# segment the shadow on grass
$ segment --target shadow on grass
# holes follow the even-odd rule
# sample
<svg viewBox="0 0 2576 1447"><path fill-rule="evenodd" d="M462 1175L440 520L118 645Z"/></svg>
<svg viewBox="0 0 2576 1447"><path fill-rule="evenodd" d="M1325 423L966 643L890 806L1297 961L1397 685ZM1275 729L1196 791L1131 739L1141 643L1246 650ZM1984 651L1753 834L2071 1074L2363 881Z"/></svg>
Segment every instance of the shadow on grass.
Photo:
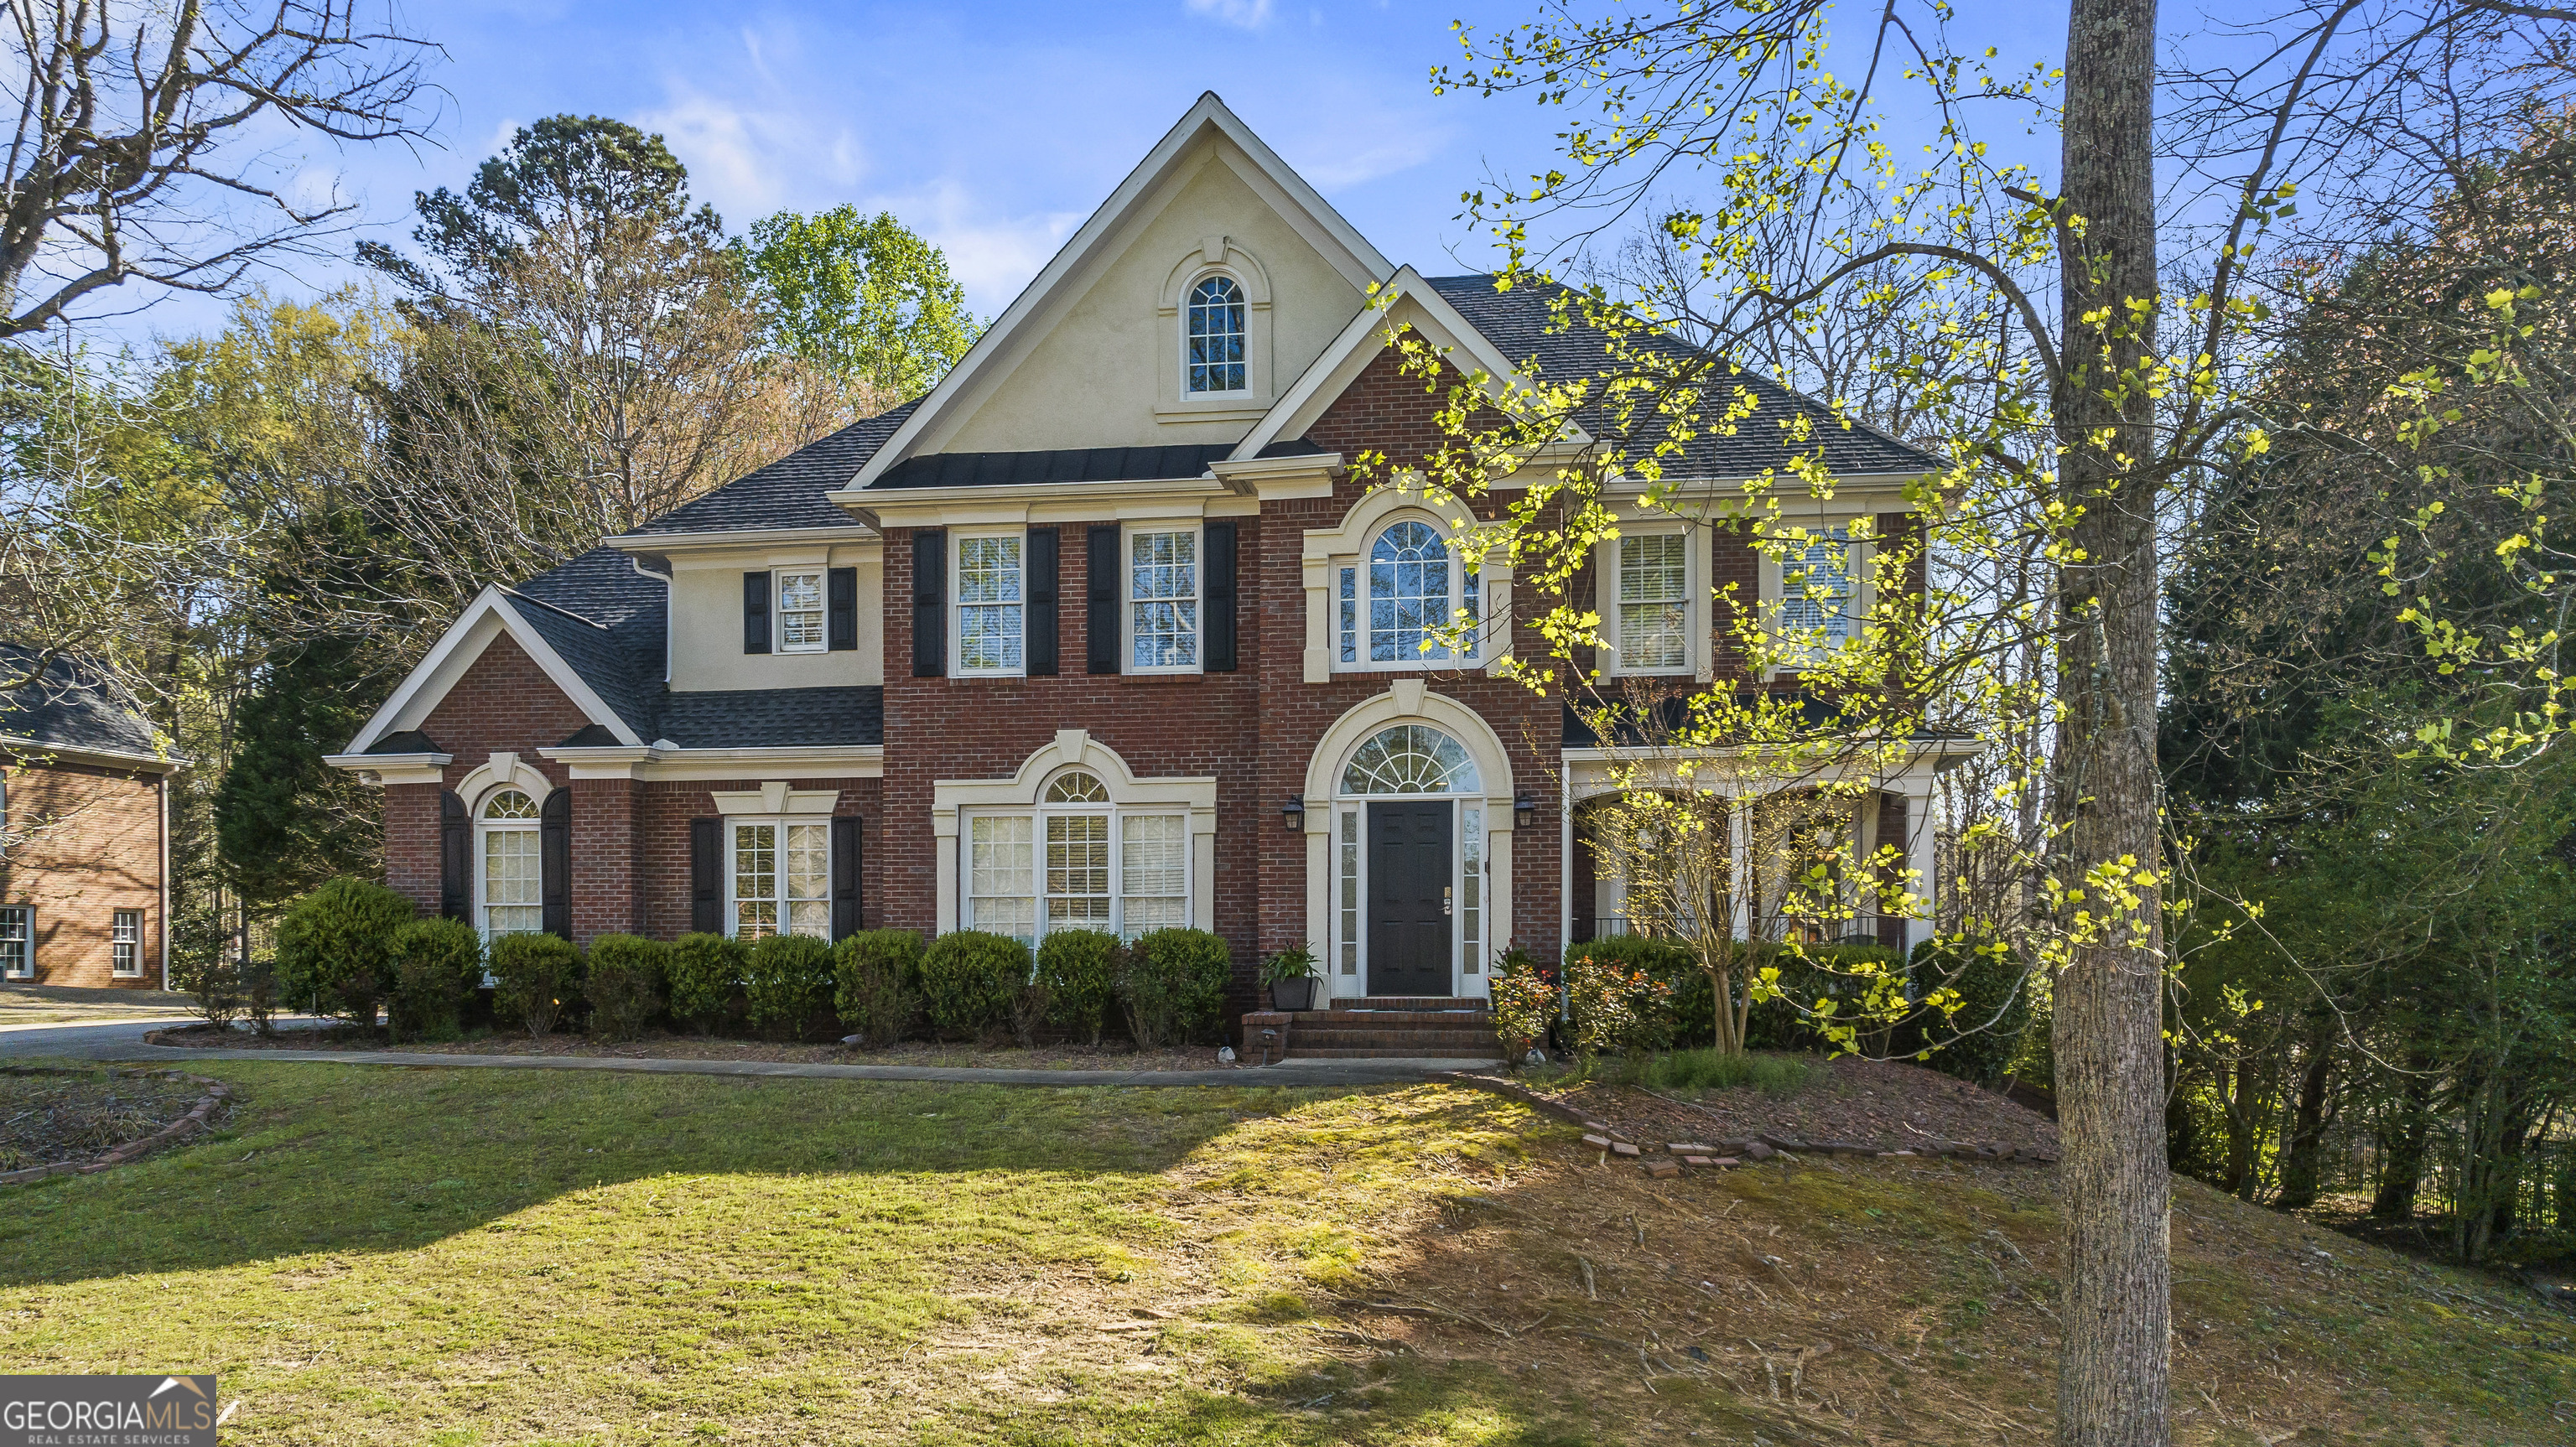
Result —
<svg viewBox="0 0 2576 1447"><path fill-rule="evenodd" d="M1151 1177L1242 1120L1274 1114L1313 1093L1272 1089L1029 1088L572 1072L404 1070L282 1062L199 1062L196 1071L233 1082L241 1093L235 1114L209 1139L108 1172L15 1188L0 1219L0 1285L57 1284L110 1275L204 1269L320 1251L405 1251L490 1223L569 1192L664 1176L891 1174L946 1176L962 1210L1008 1209L1004 1172Z"/></svg>

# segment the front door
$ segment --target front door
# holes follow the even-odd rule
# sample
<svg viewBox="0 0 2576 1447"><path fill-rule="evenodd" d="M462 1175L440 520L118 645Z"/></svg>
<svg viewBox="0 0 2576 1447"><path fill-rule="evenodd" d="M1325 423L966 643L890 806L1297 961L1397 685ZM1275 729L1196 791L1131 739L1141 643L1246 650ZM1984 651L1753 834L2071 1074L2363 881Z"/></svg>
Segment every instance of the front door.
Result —
<svg viewBox="0 0 2576 1447"><path fill-rule="evenodd" d="M1367 964L1369 995L1446 997L1452 993L1453 804L1444 802L1369 803Z"/></svg>

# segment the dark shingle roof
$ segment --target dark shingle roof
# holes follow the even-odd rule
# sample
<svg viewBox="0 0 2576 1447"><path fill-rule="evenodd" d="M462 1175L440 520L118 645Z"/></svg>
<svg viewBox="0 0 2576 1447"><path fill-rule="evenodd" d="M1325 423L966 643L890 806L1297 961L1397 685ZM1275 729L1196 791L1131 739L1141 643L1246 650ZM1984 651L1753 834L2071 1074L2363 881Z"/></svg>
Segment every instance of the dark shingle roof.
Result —
<svg viewBox="0 0 2576 1447"><path fill-rule="evenodd" d="M808 747L882 743L882 689L877 686L668 693L662 710L659 735L683 747Z"/></svg>
<svg viewBox="0 0 2576 1447"><path fill-rule="evenodd" d="M1737 422L1731 435L1710 430L1687 444L1682 456L1664 461L1667 477L1737 478L1753 475L1820 447L1827 465L1840 474L1917 473L1944 468L1940 459L1859 423L1843 424L1824 406L1748 370L1723 380L1751 393L1755 412ZM1500 350L1517 369L1535 358L1542 381L1567 382L1600 375L1610 365L1607 334L1583 323L1580 305L1567 308L1566 325L1557 329L1553 303L1560 290L1527 285L1499 293L1490 274L1427 279L1430 285ZM1631 425L1641 450L1661 439L1656 414L1643 407ZM1693 350L1678 339L1649 335L1638 342L1674 357L1689 357ZM1597 438L1614 423L1597 407L1577 416ZM1813 431L1792 450L1788 425L1803 416ZM1721 396L1706 404L1712 414L1727 403Z"/></svg>
<svg viewBox="0 0 2576 1447"><path fill-rule="evenodd" d="M158 731L148 722L130 694L100 669L87 661L59 654L17 688L0 696L0 734L42 745L151 758L173 758L160 745ZM15 678L32 671L44 657L45 649L0 642L0 677Z"/></svg>
<svg viewBox="0 0 2576 1447"><path fill-rule="evenodd" d="M882 742L882 688L869 686L674 694L662 681L667 605L664 581L637 572L629 555L602 546L509 590L509 604L600 697L635 736L649 743L666 738L687 748L874 745ZM609 746L614 740L596 726L577 732L561 746Z"/></svg>
<svg viewBox="0 0 2576 1447"><path fill-rule="evenodd" d="M916 409L919 398L884 413L858 422L636 528L638 534L692 533L759 529L852 526L855 520L824 497L827 492L849 486L863 466Z"/></svg>
<svg viewBox="0 0 2576 1447"><path fill-rule="evenodd" d="M870 490L1047 483L1108 482L1198 478L1235 449L1233 444L1069 449L1007 452L941 453L911 457L893 467L871 484Z"/></svg>
<svg viewBox="0 0 2576 1447"><path fill-rule="evenodd" d="M387 734L365 751L371 755L435 754L444 752L428 734L418 730L404 730Z"/></svg>

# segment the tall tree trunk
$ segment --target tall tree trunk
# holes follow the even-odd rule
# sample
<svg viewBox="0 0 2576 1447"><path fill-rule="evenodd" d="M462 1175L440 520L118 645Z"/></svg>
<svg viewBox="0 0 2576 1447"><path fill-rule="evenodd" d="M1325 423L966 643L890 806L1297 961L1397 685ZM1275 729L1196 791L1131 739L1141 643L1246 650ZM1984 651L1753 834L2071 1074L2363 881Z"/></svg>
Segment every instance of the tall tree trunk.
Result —
<svg viewBox="0 0 2576 1447"><path fill-rule="evenodd" d="M2283 1210L2303 1209L2314 1205L2320 1194L2325 1133L2331 1119L2327 1108L2335 1054L2329 1021L2312 1034L2307 1047L2282 1174L2282 1189L2276 1205Z"/></svg>
<svg viewBox="0 0 2576 1447"><path fill-rule="evenodd" d="M2060 734L2050 799L2059 830L2051 852L2057 885L2084 896L2059 922L2090 916L2055 987L2053 1035L2063 1147L2062 1189L2067 1227L2065 1326L2058 1387L2059 1440L2070 1447L2164 1447L2169 1442L2170 1186L2164 1143L2159 795L2154 742L2158 637L2153 405L2143 385L2121 386L2120 372L2143 364L2153 345L2152 315L2132 313L2157 295L2157 228L2152 153L2156 8L2152 0L2072 0L2066 57L2062 141L2062 374L2053 399L2061 495L2080 512L2069 539L2079 552L2061 574ZM2131 911L2087 872L2112 868L2144 898Z"/></svg>
<svg viewBox="0 0 2576 1447"><path fill-rule="evenodd" d="M2429 1134L2432 1081L2421 1054L2408 1058L2409 1074L2404 1077L2394 1121L2382 1125L2379 1131L2379 1176L2370 1213L2375 1220L2404 1222L2413 1218Z"/></svg>
<svg viewBox="0 0 2576 1447"><path fill-rule="evenodd" d="M2224 1189L2243 1200L2252 1201L2256 1193L2258 1145L2263 1108L2258 1069L2250 1052L2236 1061L2225 1094L2225 1116L2227 1131L2227 1157L2224 1173Z"/></svg>

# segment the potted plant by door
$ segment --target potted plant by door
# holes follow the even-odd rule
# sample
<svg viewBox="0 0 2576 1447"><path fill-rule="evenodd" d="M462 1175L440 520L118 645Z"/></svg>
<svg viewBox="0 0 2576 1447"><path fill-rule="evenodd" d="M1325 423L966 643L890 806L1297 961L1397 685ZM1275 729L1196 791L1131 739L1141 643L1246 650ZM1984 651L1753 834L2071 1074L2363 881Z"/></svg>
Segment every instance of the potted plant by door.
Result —
<svg viewBox="0 0 2576 1447"><path fill-rule="evenodd" d="M1264 963L1264 978L1270 991L1273 1008L1279 1011L1294 1012L1314 1009L1316 996L1315 958L1310 948L1303 945L1270 955Z"/></svg>

